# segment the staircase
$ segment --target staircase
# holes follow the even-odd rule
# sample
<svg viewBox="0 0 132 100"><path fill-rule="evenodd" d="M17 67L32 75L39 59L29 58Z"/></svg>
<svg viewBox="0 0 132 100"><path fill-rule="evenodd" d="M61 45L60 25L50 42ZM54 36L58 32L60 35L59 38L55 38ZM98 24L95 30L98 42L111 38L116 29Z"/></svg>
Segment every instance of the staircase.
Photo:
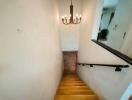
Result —
<svg viewBox="0 0 132 100"><path fill-rule="evenodd" d="M77 57L77 53L75 50L74 52L72 51L70 52L63 52L64 66L64 74L59 87L54 100L99 100L96 94L87 86L86 85L83 81L80 80L76 73L76 69Z"/></svg>
<svg viewBox="0 0 132 100"><path fill-rule="evenodd" d="M77 75L72 73L70 74L64 74L63 78L61 82L55 97L55 100L99 100L96 94L87 86L86 85L83 81L81 81Z"/></svg>

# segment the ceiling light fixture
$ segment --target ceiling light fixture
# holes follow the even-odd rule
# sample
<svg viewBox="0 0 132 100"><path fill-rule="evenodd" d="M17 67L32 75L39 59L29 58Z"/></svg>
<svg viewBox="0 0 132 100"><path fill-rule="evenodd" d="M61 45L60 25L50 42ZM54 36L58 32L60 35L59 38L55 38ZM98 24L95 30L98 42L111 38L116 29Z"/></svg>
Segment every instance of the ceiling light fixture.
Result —
<svg viewBox="0 0 132 100"><path fill-rule="evenodd" d="M72 3L72 0L71 1L70 10L70 14L71 15L67 16L68 15L62 16L62 20L63 24L67 25L72 24L79 24L80 23L82 18L81 14L79 15L80 14L76 14L75 18L73 14L73 7L74 7Z"/></svg>

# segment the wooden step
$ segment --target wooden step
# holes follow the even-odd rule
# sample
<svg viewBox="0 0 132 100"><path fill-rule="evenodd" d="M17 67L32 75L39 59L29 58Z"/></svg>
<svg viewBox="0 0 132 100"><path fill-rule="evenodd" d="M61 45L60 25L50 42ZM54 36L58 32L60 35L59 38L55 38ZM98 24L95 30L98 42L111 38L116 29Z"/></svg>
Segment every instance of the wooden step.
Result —
<svg viewBox="0 0 132 100"><path fill-rule="evenodd" d="M99 100L97 96L95 95L56 95L55 100Z"/></svg>
<svg viewBox="0 0 132 100"><path fill-rule="evenodd" d="M85 95L90 95L95 94L90 90L68 90L66 91L62 89L59 89L57 93L58 96L59 94L62 95L82 95L80 94Z"/></svg>
<svg viewBox="0 0 132 100"><path fill-rule="evenodd" d="M62 80L61 81L61 82L57 91L55 98L55 100L99 100L95 93L81 80L79 78L76 74L68 75L69 74L65 75L64 75Z"/></svg>
<svg viewBox="0 0 132 100"><path fill-rule="evenodd" d="M62 78L75 78L79 79L79 77L75 76L70 75L72 76L68 75L70 76L65 76Z"/></svg>
<svg viewBox="0 0 132 100"><path fill-rule="evenodd" d="M62 79L80 79L77 77L65 77Z"/></svg>
<svg viewBox="0 0 132 100"><path fill-rule="evenodd" d="M79 89L84 89L88 90L89 88L86 86L60 86L59 89L70 89L70 90L74 89L78 90Z"/></svg>
<svg viewBox="0 0 132 100"><path fill-rule="evenodd" d="M69 77L65 77L62 79L76 79L79 80L77 79L81 80L79 78L75 78Z"/></svg>
<svg viewBox="0 0 132 100"><path fill-rule="evenodd" d="M73 79L68 79L70 80L60 80L63 81L70 81L68 82L72 81L70 82L74 81L77 81L82 82L78 79L79 80L75 79L77 80Z"/></svg>
<svg viewBox="0 0 132 100"><path fill-rule="evenodd" d="M71 81L65 80L61 82L63 83L67 82L70 83L82 83L84 82L77 80L79 81Z"/></svg>
<svg viewBox="0 0 132 100"><path fill-rule="evenodd" d="M68 83L70 82L66 83L62 83L59 85L63 85L66 86L64 85L69 86L86 86L86 84L84 83L75 83L77 82L73 83Z"/></svg>
<svg viewBox="0 0 132 100"><path fill-rule="evenodd" d="M76 82L68 82L68 81L63 81L63 82L61 82L61 84L84 84L83 82L78 82L77 80ZM85 85L86 85L86 84Z"/></svg>

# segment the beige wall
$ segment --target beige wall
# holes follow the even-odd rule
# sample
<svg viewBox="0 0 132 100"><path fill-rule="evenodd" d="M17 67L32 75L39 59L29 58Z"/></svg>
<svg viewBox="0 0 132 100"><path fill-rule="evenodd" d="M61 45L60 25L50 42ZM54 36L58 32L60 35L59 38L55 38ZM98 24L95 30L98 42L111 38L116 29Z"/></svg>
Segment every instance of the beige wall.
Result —
<svg viewBox="0 0 132 100"><path fill-rule="evenodd" d="M54 95L60 79L62 71L61 63L62 63L61 57L60 44L58 30L58 16L57 1L55 0L0 0L0 100L53 100Z"/></svg>
<svg viewBox="0 0 132 100"><path fill-rule="evenodd" d="M80 35L79 50L78 57L79 62L91 63L110 64L127 64L127 63L117 57L91 41L92 32L94 31L96 32L97 30L99 26L97 26L96 23L99 25L99 19L97 18L100 14L97 12L101 12L100 9L103 9L99 6L104 2L100 0L83 0L83 6L82 4L83 10L83 17L85 17L82 22ZM113 71L115 70L114 68L100 67L97 66L93 68L85 67L78 67L78 73L81 78L88 84L89 84L92 89L103 99L100 100L119 100L119 99L124 92L125 90L132 80L132 75L131 77L132 69L132 68L126 69L125 69L121 72L117 72ZM96 35L96 33L95 33L94 38ZM95 15L96 17L94 17ZM94 21L95 19L96 21Z"/></svg>
<svg viewBox="0 0 132 100"><path fill-rule="evenodd" d="M132 29L132 23L131 23L128 30L125 38L122 44L121 50L120 51L125 54L132 58L132 47L130 46L132 43L132 38L131 40L132 34L131 35Z"/></svg>

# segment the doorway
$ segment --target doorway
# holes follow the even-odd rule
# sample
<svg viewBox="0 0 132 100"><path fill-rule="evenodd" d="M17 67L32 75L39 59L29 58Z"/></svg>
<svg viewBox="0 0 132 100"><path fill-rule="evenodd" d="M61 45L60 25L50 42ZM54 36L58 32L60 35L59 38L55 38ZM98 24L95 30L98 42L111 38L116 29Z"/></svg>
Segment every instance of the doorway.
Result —
<svg viewBox="0 0 132 100"><path fill-rule="evenodd" d="M69 73L67 74L72 73L76 73L76 69L77 65L76 67L77 61L77 51L66 51L64 52L63 53L64 67L64 73Z"/></svg>

